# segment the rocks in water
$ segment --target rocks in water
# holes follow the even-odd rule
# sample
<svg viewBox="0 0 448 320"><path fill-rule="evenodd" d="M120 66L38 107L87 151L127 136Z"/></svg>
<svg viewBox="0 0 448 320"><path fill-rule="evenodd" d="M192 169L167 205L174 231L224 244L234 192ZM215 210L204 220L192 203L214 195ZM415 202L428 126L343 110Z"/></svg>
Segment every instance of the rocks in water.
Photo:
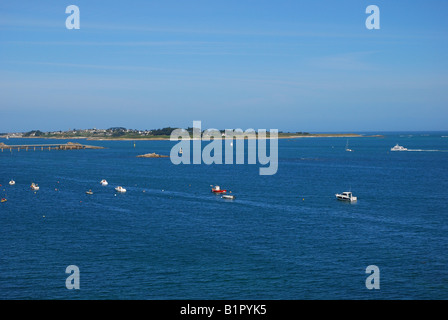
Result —
<svg viewBox="0 0 448 320"><path fill-rule="evenodd" d="M170 156L165 155L161 155L154 153L148 153L150 154L146 154L137 156L137 157L142 158L166 158Z"/></svg>

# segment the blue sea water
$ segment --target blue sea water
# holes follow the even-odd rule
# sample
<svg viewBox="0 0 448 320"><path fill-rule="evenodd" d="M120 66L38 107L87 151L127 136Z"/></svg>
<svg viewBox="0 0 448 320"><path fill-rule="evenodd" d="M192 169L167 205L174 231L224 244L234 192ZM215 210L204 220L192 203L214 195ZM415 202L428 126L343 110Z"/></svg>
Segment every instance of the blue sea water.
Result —
<svg viewBox="0 0 448 320"><path fill-rule="evenodd" d="M138 154L151 153L168 154L174 143L169 141L137 141L135 149L132 141L88 141L84 143L107 147L103 150L0 152L0 196L9 199L0 205L0 299L328 299L448 299L448 132L413 133L384 133L384 138L368 137L347 139L353 152L345 152L346 138L319 138L283 139L279 141L279 165L277 175L259 176L259 165L173 165L168 158L154 159L136 158ZM80 290L68 290L65 285L68 265L77 265L80 271ZM380 290L368 290L365 285L368 265L376 265L380 270ZM224 200L210 192L210 184L230 190L237 198L233 201ZM351 190L359 199L353 204L337 201L333 194ZM2 139L7 144L53 143L51 140L26 139ZM396 143L417 151L389 152ZM128 190L126 194L116 194L114 188L120 184ZM29 187L31 182L39 183L40 190L35 193ZM100 179L108 179L109 186L101 187ZM15 186L8 186L9 179L17 181ZM95 193L91 196L84 194L89 188Z"/></svg>

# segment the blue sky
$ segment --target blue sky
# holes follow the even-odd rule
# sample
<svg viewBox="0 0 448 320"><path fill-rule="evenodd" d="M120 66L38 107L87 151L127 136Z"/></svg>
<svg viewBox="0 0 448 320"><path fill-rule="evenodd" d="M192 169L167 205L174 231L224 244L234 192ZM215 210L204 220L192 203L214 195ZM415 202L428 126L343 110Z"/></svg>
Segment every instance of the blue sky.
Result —
<svg viewBox="0 0 448 320"><path fill-rule="evenodd" d="M0 132L27 131L32 129L51 130L66 130L70 128L106 128L114 126L142 129L148 129L168 126L189 127L194 120L201 120L204 128L274 128L285 131L336 132L431 130L447 130L448 110L448 22L446 1L370 1L356 0L274 1L256 0L196 1L149 0L111 1L76 0L28 1L0 1ZM373 3L380 8L381 30L369 30L365 27L366 7ZM78 5L81 15L81 30L67 30L65 8L70 4Z"/></svg>

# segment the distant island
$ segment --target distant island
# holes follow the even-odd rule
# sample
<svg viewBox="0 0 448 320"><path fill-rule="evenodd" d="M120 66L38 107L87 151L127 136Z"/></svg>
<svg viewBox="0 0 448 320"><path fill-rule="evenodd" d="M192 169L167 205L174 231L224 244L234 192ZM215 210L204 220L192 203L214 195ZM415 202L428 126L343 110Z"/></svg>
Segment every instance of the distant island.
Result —
<svg viewBox="0 0 448 320"><path fill-rule="evenodd" d="M28 132L8 133L0 133L0 137L7 138L35 138L58 139L75 139L98 140L169 140L172 132L178 128L167 127L160 129L145 130L129 129L121 127L114 127L107 129L70 129L67 131L53 131L45 132L38 130L33 130ZM287 132L279 131L278 138L284 139L291 138L320 137L345 137L349 138L354 137L366 137L365 135L350 133L319 133L297 132ZM184 129L189 133L191 138L193 137L193 128ZM225 130L219 130L221 133L223 138L225 138ZM265 137L269 138L269 132L267 132ZM380 135L375 136L380 137Z"/></svg>

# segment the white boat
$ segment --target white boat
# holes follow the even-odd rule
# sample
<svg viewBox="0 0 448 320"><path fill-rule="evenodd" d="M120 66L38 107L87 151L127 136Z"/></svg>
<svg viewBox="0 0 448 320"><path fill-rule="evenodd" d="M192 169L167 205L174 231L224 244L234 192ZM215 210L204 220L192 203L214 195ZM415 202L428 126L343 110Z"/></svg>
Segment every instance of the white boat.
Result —
<svg viewBox="0 0 448 320"><path fill-rule="evenodd" d="M235 197L234 195L223 195L222 198L224 199L228 199L232 200L236 198Z"/></svg>
<svg viewBox="0 0 448 320"><path fill-rule="evenodd" d="M357 201L357 197L353 196L352 193L353 192L344 192L341 194L335 194L335 195L338 200L352 202Z"/></svg>
<svg viewBox="0 0 448 320"><path fill-rule="evenodd" d="M354 151L353 150L349 148L348 147L348 141L347 139L346 148L345 146L345 151L350 152Z"/></svg>
<svg viewBox="0 0 448 320"><path fill-rule="evenodd" d="M37 184L33 183L32 183L30 187L33 191L35 191L39 190L39 186Z"/></svg>
<svg viewBox="0 0 448 320"><path fill-rule="evenodd" d="M126 191L126 189L120 186L119 186L115 188L116 191L121 193L125 193Z"/></svg>
<svg viewBox="0 0 448 320"><path fill-rule="evenodd" d="M183 154L183 152L182 148L180 148L179 153L179 154Z"/></svg>
<svg viewBox="0 0 448 320"><path fill-rule="evenodd" d="M107 186L108 184L108 182L104 179L102 180L101 181L101 185L103 186Z"/></svg>
<svg viewBox="0 0 448 320"><path fill-rule="evenodd" d="M397 144L392 148L391 147L391 151L407 151L408 149L404 147Z"/></svg>
<svg viewBox="0 0 448 320"><path fill-rule="evenodd" d="M12 179L9 183L9 185L13 186L14 184L15 186L15 181L13 180Z"/></svg>

